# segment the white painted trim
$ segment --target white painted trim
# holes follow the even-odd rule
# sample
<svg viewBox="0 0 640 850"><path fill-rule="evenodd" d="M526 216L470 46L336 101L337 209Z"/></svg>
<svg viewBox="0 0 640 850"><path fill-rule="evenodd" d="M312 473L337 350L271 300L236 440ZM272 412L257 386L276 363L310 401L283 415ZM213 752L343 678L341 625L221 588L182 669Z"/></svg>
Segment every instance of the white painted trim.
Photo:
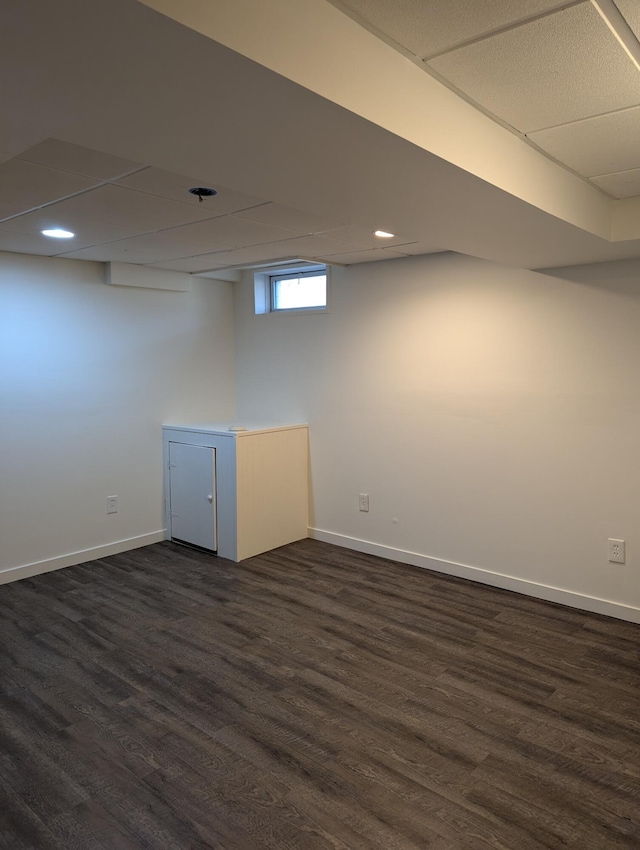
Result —
<svg viewBox="0 0 640 850"><path fill-rule="evenodd" d="M112 262L105 262L105 283L109 285L185 292L189 292L191 288L191 275L184 273L154 268L150 268L132 263Z"/></svg>
<svg viewBox="0 0 640 850"><path fill-rule="evenodd" d="M75 552L38 562L6 569L0 571L0 585L7 583L94 560L156 543L165 539L165 529L150 533Z"/></svg>
<svg viewBox="0 0 640 850"><path fill-rule="evenodd" d="M608 616L635 623L640 623L640 609L622 604L561 589L475 567L399 549L315 528L308 528L308 534L311 538L346 548L414 566L466 579L579 609Z"/></svg>

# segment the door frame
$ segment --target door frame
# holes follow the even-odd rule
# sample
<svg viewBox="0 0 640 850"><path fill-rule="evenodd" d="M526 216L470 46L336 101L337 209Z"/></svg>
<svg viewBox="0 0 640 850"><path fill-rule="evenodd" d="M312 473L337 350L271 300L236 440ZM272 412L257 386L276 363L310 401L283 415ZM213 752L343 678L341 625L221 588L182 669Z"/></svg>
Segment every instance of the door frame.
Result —
<svg viewBox="0 0 640 850"><path fill-rule="evenodd" d="M170 440L168 445L169 459L167 466L169 485L169 499L167 517L169 539L177 543L184 545L212 554L217 554L218 543L217 524L217 505L216 448L207 446L200 446L183 439L181 440ZM209 452L212 464L211 501L213 509L212 513L213 539L214 548L212 549L174 535L173 530L172 490L171 483L172 475L171 470L177 465L171 463L171 454L173 445L185 446L197 449L204 449Z"/></svg>
<svg viewBox="0 0 640 850"><path fill-rule="evenodd" d="M169 442L179 442L212 448L216 451L217 556L237 561L237 508L236 445L235 434L227 429L212 429L182 426L162 425L164 481L164 535L166 540L171 540L169 477Z"/></svg>

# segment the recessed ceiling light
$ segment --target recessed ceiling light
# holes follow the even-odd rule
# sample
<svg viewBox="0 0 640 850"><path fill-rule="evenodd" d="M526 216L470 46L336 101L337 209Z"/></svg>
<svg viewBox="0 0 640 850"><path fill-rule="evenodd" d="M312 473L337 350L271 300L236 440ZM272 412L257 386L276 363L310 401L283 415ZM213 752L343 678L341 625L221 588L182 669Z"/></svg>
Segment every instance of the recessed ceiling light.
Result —
<svg viewBox="0 0 640 850"><path fill-rule="evenodd" d="M396 235L394 234L386 231L380 230L376 230L375 232L374 230L374 235L379 238L392 238Z"/></svg>
<svg viewBox="0 0 640 850"><path fill-rule="evenodd" d="M73 232L59 228L55 228L51 229L46 229L39 231L44 235L51 238L66 239L72 238L76 235Z"/></svg>

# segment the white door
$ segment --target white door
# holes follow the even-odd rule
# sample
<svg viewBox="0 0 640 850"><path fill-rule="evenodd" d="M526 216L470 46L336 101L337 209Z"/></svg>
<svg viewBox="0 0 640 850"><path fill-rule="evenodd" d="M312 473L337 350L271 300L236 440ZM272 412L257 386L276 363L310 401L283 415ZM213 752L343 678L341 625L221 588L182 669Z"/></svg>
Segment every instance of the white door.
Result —
<svg viewBox="0 0 640 850"><path fill-rule="evenodd" d="M215 449L211 448L176 442L169 442L170 531L172 539L213 551L217 550L216 531Z"/></svg>

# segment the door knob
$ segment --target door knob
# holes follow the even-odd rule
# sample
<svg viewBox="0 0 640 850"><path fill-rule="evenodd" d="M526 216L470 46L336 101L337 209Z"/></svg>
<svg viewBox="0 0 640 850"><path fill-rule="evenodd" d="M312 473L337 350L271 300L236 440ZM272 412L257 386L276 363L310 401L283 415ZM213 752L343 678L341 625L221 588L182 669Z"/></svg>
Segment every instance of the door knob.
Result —
<svg viewBox="0 0 640 850"><path fill-rule="evenodd" d="M207 497L209 503L212 503L213 501L213 495L211 494L210 493Z"/></svg>

